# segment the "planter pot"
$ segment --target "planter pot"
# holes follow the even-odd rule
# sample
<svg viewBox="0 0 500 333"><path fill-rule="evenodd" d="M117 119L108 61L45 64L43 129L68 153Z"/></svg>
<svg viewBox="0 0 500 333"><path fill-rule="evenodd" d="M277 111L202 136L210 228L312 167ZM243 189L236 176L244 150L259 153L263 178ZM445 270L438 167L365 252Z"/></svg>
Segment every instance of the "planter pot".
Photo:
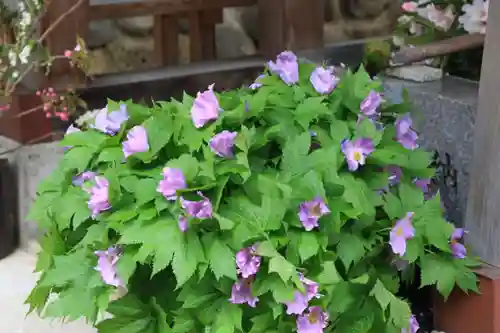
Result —
<svg viewBox="0 0 500 333"><path fill-rule="evenodd" d="M475 271L479 279L479 287L481 294L472 293L468 295L458 289L454 290L446 302L437 293L434 299L434 316L436 329L449 333L471 333L475 332L486 333L500 333L500 268L488 265L484 265Z"/></svg>

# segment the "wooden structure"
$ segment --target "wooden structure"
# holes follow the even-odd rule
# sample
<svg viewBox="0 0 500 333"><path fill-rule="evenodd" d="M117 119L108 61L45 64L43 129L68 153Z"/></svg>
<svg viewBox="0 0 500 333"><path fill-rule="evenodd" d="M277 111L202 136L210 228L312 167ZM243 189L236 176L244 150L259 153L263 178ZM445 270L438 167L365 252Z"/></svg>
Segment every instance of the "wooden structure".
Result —
<svg viewBox="0 0 500 333"><path fill-rule="evenodd" d="M469 232L466 236L466 243L474 254L484 260L484 264L476 272L479 278L481 295L465 295L458 291L454 291L447 302L437 301L435 310L438 329L451 333L469 333L473 332L492 333L500 333L500 173L500 95L497 90L500 85L500 71L497 66L500 49L500 1L490 1L486 37L479 90L478 106L475 123L474 148L472 167L467 204L465 227Z"/></svg>
<svg viewBox="0 0 500 333"><path fill-rule="evenodd" d="M261 31L259 41L259 54L257 58L251 57L244 61L246 69L261 67L264 63L264 59L272 59L278 53L286 49L299 50L304 49L321 48L323 44L323 2L319 0L52 0L42 21L42 32L46 35L44 39L52 54L60 54L75 47L77 35L85 39L90 20L112 19L145 15L154 15L155 58L158 71L165 79L178 63L178 22L181 18L187 19L189 26L191 68L186 70L195 76L197 69L202 74L207 71L207 66L218 66L222 64L201 66L196 63L215 60L215 25L222 22L223 8L232 7L257 6L259 14L259 27ZM35 112L26 117L16 118L15 114L39 105L40 101L33 91L20 91L17 97L13 100L11 109L0 123L0 133L23 143L54 140L54 136L46 135L52 131L52 125L41 112ZM104 82L112 82L112 86L128 83L129 79L150 82L154 72L147 71L142 73L133 73L131 78L121 74L112 74L99 76L93 81L80 80L80 89L94 86L102 86ZM83 78L66 61L60 60L53 64L50 77L46 85L56 87L64 87L67 83L74 82L76 77ZM244 73L241 62L234 62L237 69ZM234 63L222 62L223 67Z"/></svg>

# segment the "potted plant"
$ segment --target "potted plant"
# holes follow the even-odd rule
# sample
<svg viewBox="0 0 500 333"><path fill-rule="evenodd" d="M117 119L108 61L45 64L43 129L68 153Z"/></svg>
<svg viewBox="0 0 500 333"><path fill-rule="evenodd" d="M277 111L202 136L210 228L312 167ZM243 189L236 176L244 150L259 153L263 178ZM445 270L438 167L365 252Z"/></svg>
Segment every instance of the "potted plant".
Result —
<svg viewBox="0 0 500 333"><path fill-rule="evenodd" d="M392 105L383 99L382 85L361 68L355 73L309 63L300 63L293 53L285 50L250 87L216 93L213 85L193 97L185 94L181 101L156 102L151 108L128 101L110 103L95 116L95 121L79 129L74 126L60 143L68 149L57 170L41 184L29 219L38 221L45 230L36 270L42 275L26 302L43 316L73 319L84 317L101 332L253 332L416 332L418 325L407 300L398 297L399 286L412 277L415 266L421 269L422 285L436 285L441 294L448 295L456 284L464 290L476 290L476 278L470 268L476 264L459 242L462 231L443 219L439 195L431 197L427 192L428 181L434 174L430 155L416 145L417 134L412 128L408 102Z"/></svg>

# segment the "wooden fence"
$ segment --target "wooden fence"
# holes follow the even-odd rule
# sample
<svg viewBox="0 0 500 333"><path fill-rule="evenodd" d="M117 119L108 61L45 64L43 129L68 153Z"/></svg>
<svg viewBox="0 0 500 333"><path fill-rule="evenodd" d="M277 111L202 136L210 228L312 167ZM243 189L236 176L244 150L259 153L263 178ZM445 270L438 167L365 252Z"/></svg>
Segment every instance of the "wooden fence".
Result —
<svg viewBox="0 0 500 333"><path fill-rule="evenodd" d="M178 46L179 20L187 20L190 40L190 57L193 67L187 70L190 74L205 73L212 64L200 67L199 62L213 61L215 57L215 25L222 22L223 8L233 7L258 6L258 24L260 31L258 56L261 60L273 58L276 54L286 49L296 50L321 48L323 44L323 26L324 20L323 1L319 0L51 0L46 13L41 22L42 33L46 34L45 41L52 54L63 54L65 50L72 50L76 44L76 36L86 38L90 21L149 15L154 15L155 62L163 78L178 64L179 52ZM53 124L39 111L24 117L14 117L19 113L39 105L40 101L33 91L21 91L12 101L11 109L0 123L0 133L23 143L31 143L55 140L57 136L50 135ZM126 75L118 74L101 75L90 81L84 79L83 75L69 65L67 61L61 59L54 62L48 80L43 79L41 85L63 88L69 83L74 84L77 78L79 90L85 92L86 87L106 86L111 88L123 85L131 78ZM151 83L152 72L134 73L134 80L143 80ZM253 57L247 58L246 68L256 68L257 61ZM240 63L236 61L234 69L245 72ZM227 62L229 67L233 66L231 62Z"/></svg>

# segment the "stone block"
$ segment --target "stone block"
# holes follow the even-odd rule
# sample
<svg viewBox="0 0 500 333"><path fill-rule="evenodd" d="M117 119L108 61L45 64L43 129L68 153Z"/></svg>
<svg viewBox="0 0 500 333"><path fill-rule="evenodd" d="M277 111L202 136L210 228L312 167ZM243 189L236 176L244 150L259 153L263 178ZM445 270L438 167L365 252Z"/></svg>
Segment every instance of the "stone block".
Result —
<svg viewBox="0 0 500 333"><path fill-rule="evenodd" d="M448 219L460 226L463 225L468 189L470 167L473 154L473 147L474 125L477 101L478 83L449 76L440 81L419 83L390 78L384 78L384 83L386 87L386 97L396 102L400 102L402 89L406 87L410 100L414 106L413 116L416 128L420 133L420 144L428 150L438 152L441 166L438 171L439 180L438 184Z"/></svg>

